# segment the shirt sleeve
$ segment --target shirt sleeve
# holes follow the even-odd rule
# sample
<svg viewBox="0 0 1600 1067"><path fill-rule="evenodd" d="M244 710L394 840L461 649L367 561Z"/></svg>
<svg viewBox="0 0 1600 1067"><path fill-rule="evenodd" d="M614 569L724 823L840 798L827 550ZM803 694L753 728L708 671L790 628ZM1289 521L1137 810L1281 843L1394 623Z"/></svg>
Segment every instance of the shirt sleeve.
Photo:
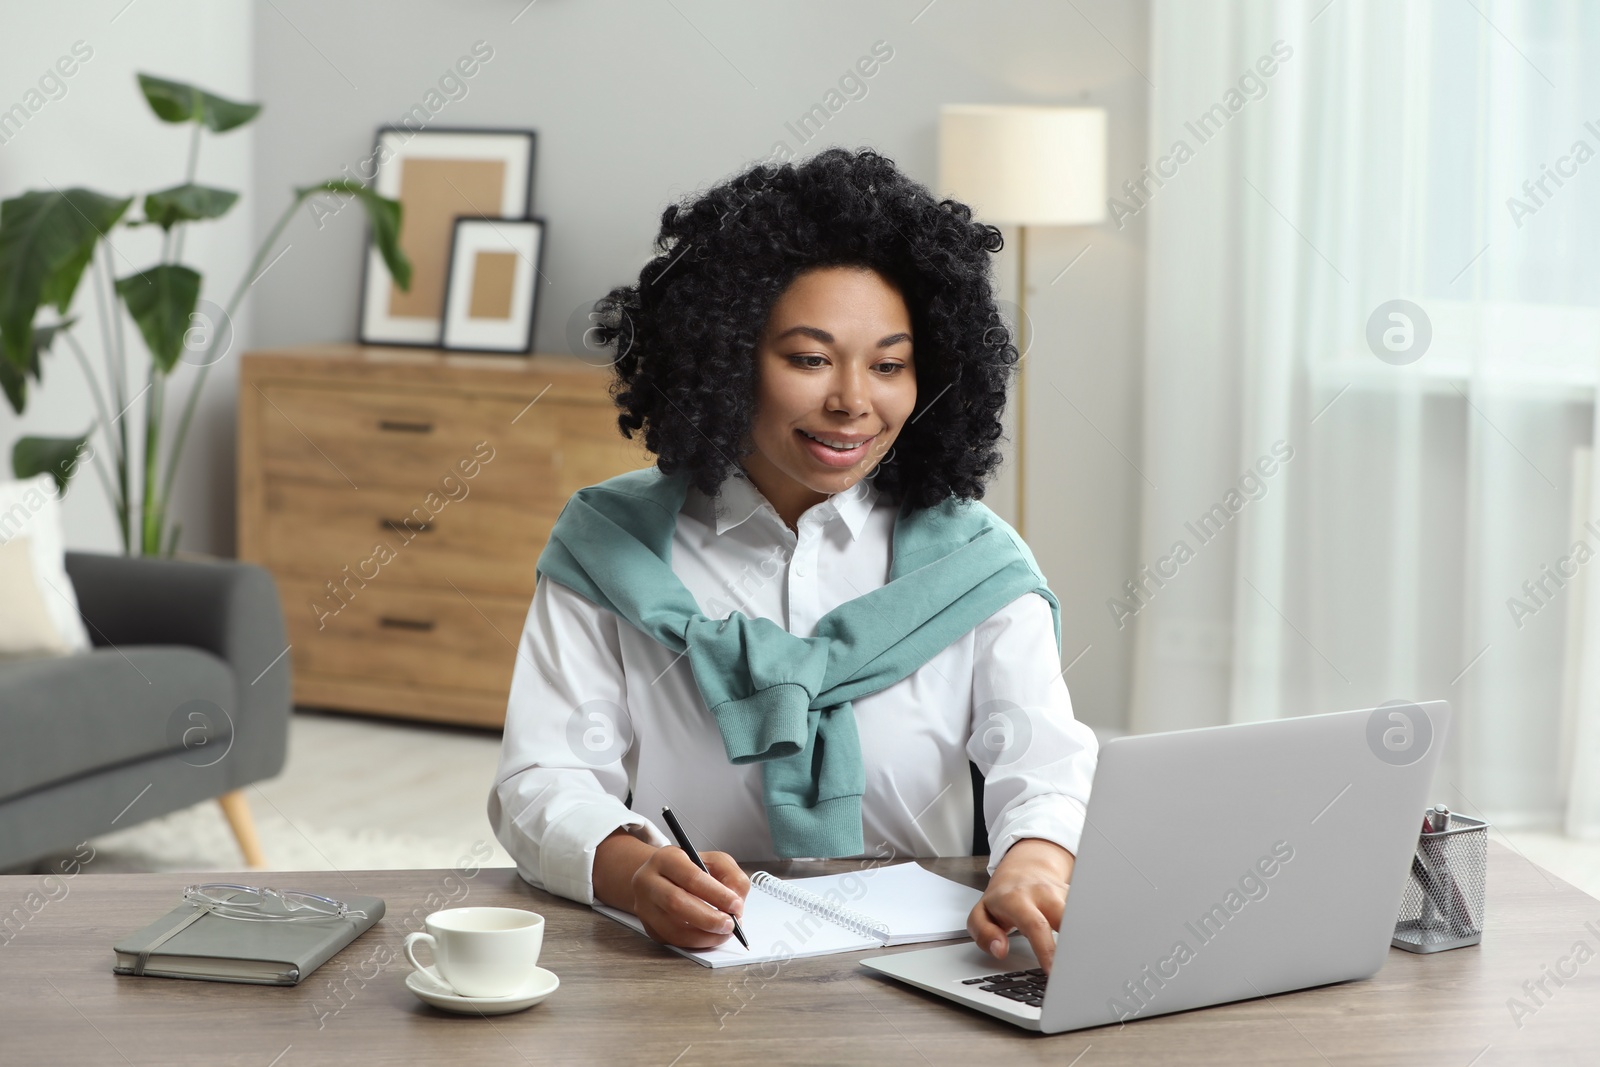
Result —
<svg viewBox="0 0 1600 1067"><path fill-rule="evenodd" d="M616 616L549 578L540 576L517 650L498 768L488 799L488 816L497 838L516 862L519 875L538 888L585 903L594 903L593 863L596 846L619 827L654 845L669 844L657 828L626 806L633 739Z"/></svg>
<svg viewBox="0 0 1600 1067"><path fill-rule="evenodd" d="M1051 841L1077 855L1099 745L1091 729L1075 719L1062 670L1049 603L1040 595L1029 592L997 612L977 629L974 648L973 711L967 754L984 774L984 814L991 846L988 871L992 875L1007 850L1018 840L1035 837Z"/></svg>

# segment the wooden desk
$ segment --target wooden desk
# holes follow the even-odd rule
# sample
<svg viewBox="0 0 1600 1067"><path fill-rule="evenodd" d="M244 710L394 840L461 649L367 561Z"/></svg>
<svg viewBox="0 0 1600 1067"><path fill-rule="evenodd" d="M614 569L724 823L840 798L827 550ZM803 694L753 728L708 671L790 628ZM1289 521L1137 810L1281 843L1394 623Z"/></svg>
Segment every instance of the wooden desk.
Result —
<svg viewBox="0 0 1600 1067"><path fill-rule="evenodd" d="M1491 844L1488 926L1482 946L1421 957L1395 950L1377 978L1055 1037L1030 1034L873 975L854 964L860 953L720 972L702 968L579 906L532 890L509 869L487 868L469 877L451 871L273 873L271 885L380 894L389 904L385 920L296 988L113 976L111 943L173 905L193 875L93 875L91 864L17 928L0 933L0 1064L245 1064L276 1067L308 1065L593 1063L685 1067L709 1062L750 1065L835 1063L1024 1064L1391 1064L1489 1067L1510 1063L1595 1063L1600 1032L1600 955L1590 961L1517 1027L1506 1004L1581 940L1600 950L1600 902ZM521 1014L486 1018L441 1013L423 1005L404 988L403 934L419 927L430 893L468 903L526 906L547 915L543 963L562 978L552 999ZM0 878L0 918L44 887L40 876ZM927 860L934 870L981 885L980 860ZM826 873L852 864L774 865L778 874Z"/></svg>

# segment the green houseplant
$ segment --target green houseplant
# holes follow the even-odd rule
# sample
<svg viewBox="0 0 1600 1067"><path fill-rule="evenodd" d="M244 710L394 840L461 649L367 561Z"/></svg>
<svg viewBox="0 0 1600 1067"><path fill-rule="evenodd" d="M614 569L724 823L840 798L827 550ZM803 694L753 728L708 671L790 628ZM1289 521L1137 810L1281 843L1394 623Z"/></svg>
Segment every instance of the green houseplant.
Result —
<svg viewBox="0 0 1600 1067"><path fill-rule="evenodd" d="M95 405L95 420L82 435L61 437L24 436L14 443L11 469L18 478L49 472L63 492L96 429L105 430L112 470L93 464L115 512L125 553L171 555L182 529L167 519L170 495L197 402L231 320L294 213L310 197L324 195L360 201L367 215L374 241L393 280L408 289L412 267L399 247L400 205L355 181L333 180L295 189L293 199L267 234L221 310L221 323L197 317L203 276L180 262L187 226L224 216L240 198L236 192L195 183L202 131L223 134L255 119L261 105L228 100L192 85L139 74L138 85L155 116L165 123L193 125L183 183L143 195L140 218L125 218L138 196L114 197L81 187L28 192L0 203L0 388L18 415L26 408L30 381L40 383L43 358L63 343L80 363ZM163 235L158 263L115 278L109 235L118 227L159 227ZM86 270L92 275L101 328L102 375L98 375L68 313ZM150 357L147 385L130 398L122 310L134 323ZM165 409L166 387L186 352L198 353L195 381L173 427ZM131 441L124 412L143 401L145 430ZM45 307L54 308L54 322L36 322Z"/></svg>

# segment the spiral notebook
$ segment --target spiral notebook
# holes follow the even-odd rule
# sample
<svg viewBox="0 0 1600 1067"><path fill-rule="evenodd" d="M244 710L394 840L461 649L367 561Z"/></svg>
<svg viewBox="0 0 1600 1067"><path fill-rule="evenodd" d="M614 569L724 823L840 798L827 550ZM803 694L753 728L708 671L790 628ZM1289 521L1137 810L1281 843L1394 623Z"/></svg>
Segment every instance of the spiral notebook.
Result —
<svg viewBox="0 0 1600 1067"><path fill-rule="evenodd" d="M928 871L915 863L908 862L842 874L783 880L763 871L753 875L740 924L750 941L749 951L732 938L716 949L696 950L667 947L707 967L724 967L966 937L967 916L980 898L981 892ZM643 922L631 914L596 903L595 910L644 934Z"/></svg>

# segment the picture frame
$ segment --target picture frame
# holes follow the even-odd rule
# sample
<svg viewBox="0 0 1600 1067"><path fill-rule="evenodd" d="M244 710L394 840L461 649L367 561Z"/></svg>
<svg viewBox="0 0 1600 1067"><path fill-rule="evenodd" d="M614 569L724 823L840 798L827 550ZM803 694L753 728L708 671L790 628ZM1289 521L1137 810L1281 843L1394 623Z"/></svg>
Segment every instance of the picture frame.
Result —
<svg viewBox="0 0 1600 1067"><path fill-rule="evenodd" d="M371 162L373 191L401 202L400 244L414 267L411 288L403 292L393 283L368 230L361 285L362 299L358 338L364 344L438 348L442 340L444 300L456 217L527 219L533 207L537 131L523 129L454 127L419 129L385 124L377 129Z"/></svg>
<svg viewBox="0 0 1600 1067"><path fill-rule="evenodd" d="M532 351L538 304L538 284L541 277L546 221L540 217L512 220L462 216L455 220L451 245L440 345L447 350L526 355Z"/></svg>

